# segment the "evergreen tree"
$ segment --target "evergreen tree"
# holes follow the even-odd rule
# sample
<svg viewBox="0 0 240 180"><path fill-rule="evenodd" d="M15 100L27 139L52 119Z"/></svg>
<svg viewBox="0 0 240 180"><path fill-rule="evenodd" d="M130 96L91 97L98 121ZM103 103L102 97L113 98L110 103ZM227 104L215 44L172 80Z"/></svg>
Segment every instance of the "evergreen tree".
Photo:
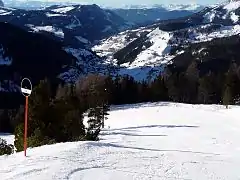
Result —
<svg viewBox="0 0 240 180"><path fill-rule="evenodd" d="M228 106L230 105L232 99L231 90L230 86L227 86L224 92L223 97L223 103L226 107L228 110Z"/></svg>
<svg viewBox="0 0 240 180"><path fill-rule="evenodd" d="M13 145L7 144L8 143L4 140L0 138L0 156L3 155L9 155L13 153L14 152L14 148Z"/></svg>
<svg viewBox="0 0 240 180"><path fill-rule="evenodd" d="M154 80L150 85L150 88L151 100L156 102L157 101L167 101L168 99L168 90L165 84L164 78L161 76L160 76Z"/></svg>

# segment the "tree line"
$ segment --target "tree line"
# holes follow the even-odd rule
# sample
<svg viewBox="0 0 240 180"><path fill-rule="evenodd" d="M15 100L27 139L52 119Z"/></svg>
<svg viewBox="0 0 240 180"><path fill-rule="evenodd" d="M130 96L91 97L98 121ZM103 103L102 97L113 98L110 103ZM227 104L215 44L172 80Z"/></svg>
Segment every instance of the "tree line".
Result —
<svg viewBox="0 0 240 180"><path fill-rule="evenodd" d="M135 81L133 77L127 76L117 76L115 77L92 74L82 78L74 84L54 83L47 79L42 81L34 88L29 100L28 146L32 147L61 142L85 140L97 140L102 127L104 127L104 122L107 118L110 104L116 105L136 103L147 102L168 101L184 103L201 104L222 104L227 106L231 104L238 104L240 99L240 75L239 66L233 63L230 66L227 72L223 73L215 73L210 71L200 75L197 64L194 60L185 71L172 71L166 67L165 72L157 77L152 81ZM24 115L24 106L17 109L5 109L0 112L0 131L10 132L15 134L15 140L14 145L18 151L23 151ZM83 121L87 119L87 126Z"/></svg>

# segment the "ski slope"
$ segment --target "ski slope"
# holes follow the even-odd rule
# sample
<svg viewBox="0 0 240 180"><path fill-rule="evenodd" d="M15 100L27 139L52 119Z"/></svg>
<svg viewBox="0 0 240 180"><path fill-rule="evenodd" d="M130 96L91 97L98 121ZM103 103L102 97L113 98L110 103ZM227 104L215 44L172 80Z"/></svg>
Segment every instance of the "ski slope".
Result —
<svg viewBox="0 0 240 180"><path fill-rule="evenodd" d="M239 170L240 164L240 123L239 119L240 111L240 107L232 106L227 110L223 106L211 105L193 105L169 103L149 103L133 105L118 106L112 107L109 118L106 122L106 129L102 131L101 140L98 142L82 142L62 143L54 145L43 146L38 148L29 149L27 153L28 157L24 158L23 153L17 153L10 156L4 156L0 157L0 180L92 180L181 180L235 180L240 178Z"/></svg>

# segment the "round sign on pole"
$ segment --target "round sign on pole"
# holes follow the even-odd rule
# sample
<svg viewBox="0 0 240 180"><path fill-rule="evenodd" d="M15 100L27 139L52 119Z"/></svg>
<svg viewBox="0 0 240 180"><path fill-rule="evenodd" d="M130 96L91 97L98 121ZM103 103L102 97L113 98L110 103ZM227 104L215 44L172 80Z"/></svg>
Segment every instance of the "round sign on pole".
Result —
<svg viewBox="0 0 240 180"><path fill-rule="evenodd" d="M21 85L21 90L22 94L26 97L30 96L30 95L32 91L32 86L31 82L28 78L24 78L23 80L22 78Z"/></svg>

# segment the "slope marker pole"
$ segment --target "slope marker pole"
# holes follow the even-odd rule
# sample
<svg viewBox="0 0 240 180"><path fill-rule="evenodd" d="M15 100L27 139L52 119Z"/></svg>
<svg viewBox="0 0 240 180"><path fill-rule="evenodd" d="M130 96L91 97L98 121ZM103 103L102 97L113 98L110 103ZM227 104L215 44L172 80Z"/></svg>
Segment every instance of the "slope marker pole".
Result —
<svg viewBox="0 0 240 180"><path fill-rule="evenodd" d="M21 83L21 90L22 94L25 96L25 114L24 131L24 140L23 144L24 148L24 155L26 158L27 154L26 156L27 146L27 137L28 121L28 98L30 95L32 91L32 86L31 82L28 78L24 78Z"/></svg>
<svg viewBox="0 0 240 180"><path fill-rule="evenodd" d="M24 156L26 157L27 143L27 134L28 120L28 96L24 97L26 98L25 107L25 121L24 136Z"/></svg>

